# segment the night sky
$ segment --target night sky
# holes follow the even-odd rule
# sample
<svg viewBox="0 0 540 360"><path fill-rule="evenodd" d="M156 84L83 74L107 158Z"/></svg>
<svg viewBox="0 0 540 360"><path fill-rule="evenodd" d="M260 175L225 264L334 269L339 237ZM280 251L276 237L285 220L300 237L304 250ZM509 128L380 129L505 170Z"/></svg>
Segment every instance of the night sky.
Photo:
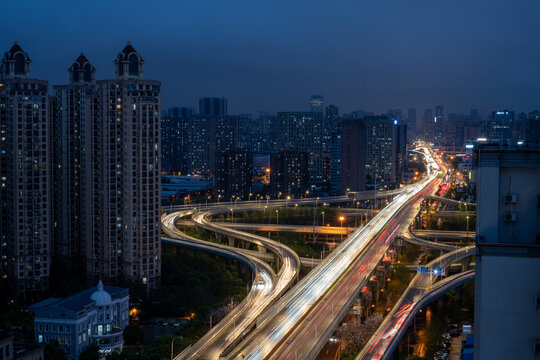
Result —
<svg viewBox="0 0 540 360"><path fill-rule="evenodd" d="M196 106L198 98L204 96L224 96L229 99L229 113L248 113L307 110L310 94L323 94L326 104L335 103L343 113L359 109L384 113L387 109L415 107L420 118L424 108L444 105L446 111L463 112L475 107L483 114L498 108L509 108L516 111L540 110L540 0L455 0L451 1L381 0L326 1L312 0L212 0L48 1L38 0L26 1L4 0L0 10L0 48L3 53L16 40L30 56L33 77L49 80L51 84L68 83L67 69L82 50L97 69L96 79L106 79L114 77L113 59L129 40L145 60L145 78L161 80L163 85L162 108L173 106Z"/></svg>

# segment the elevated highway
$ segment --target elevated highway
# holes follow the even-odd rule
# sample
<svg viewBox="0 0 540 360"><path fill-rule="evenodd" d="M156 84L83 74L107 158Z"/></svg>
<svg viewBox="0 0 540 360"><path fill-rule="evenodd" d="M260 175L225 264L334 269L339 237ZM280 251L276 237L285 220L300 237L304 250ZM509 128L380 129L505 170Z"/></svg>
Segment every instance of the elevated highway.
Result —
<svg viewBox="0 0 540 360"><path fill-rule="evenodd" d="M162 220L162 231L168 236L162 236L162 242L167 244L200 250L234 259L247 265L252 271L251 289L245 299L237 306L221 321L203 336L197 343L185 350L179 355L188 358L214 359L219 357L219 355L228 344L232 343L242 330L248 327L254 320L253 315L262 311L260 305L272 297L276 287L275 275L271 267L260 259L238 251L227 246L204 241L187 235L177 230L174 225L174 219L179 216L190 215L191 211L186 211L181 214L163 215Z"/></svg>
<svg viewBox="0 0 540 360"><path fill-rule="evenodd" d="M324 226L302 225L257 224L245 223L238 223L216 222L214 223L229 228L251 231L274 232L285 232L308 233L326 234L339 235L347 235L355 231L358 228L350 227L332 227Z"/></svg>
<svg viewBox="0 0 540 360"><path fill-rule="evenodd" d="M412 230L411 233L416 237L425 239L450 240L456 240L465 239L474 240L476 237L476 233L473 231L454 231L432 230Z"/></svg>
<svg viewBox="0 0 540 360"><path fill-rule="evenodd" d="M466 272L450 277L441 281L434 286L432 284L432 275L416 275L406 290L380 326L360 353L355 360L376 360L389 359L402 336L416 314L422 307L452 289L474 278L474 271L466 271ZM425 266L430 268L437 267L448 267L453 263L464 259L474 255L475 251L474 246L467 248L462 248L446 254L434 260Z"/></svg>
<svg viewBox="0 0 540 360"><path fill-rule="evenodd" d="M357 230L340 245L317 267L312 271L258 320L256 329L249 333L243 341L233 350L222 357L228 359L314 359L339 321L343 316L388 248L391 242L401 229L406 229L416 214L411 208L418 206L424 197L435 191L438 182L437 175L439 168L426 149L429 175L417 183L401 189L401 194L395 197L391 203L383 209L364 227Z"/></svg>

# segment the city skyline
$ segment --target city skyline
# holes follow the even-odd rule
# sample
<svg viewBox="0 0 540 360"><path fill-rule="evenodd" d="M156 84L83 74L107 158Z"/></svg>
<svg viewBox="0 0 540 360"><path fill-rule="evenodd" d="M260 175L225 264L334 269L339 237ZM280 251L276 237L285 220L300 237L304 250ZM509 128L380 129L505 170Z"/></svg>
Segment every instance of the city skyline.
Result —
<svg viewBox="0 0 540 360"><path fill-rule="evenodd" d="M534 31L540 21L535 15L540 5L533 1L505 2L499 1L452 4L368 4L344 3L337 7L317 2L286 4L223 4L215 2L184 4L145 4L136 2L127 10L120 4L107 4L107 13L85 9L76 4L57 2L58 7L35 12L29 3L7 5L4 14L24 12L29 20L23 27L16 17L0 16L5 49L16 39L31 56L34 77L49 79L51 85L65 83L67 66L82 51L97 69L97 79L111 78L111 53L130 40L146 60L156 65L147 69L146 76L163 81L163 109L174 106L196 106L198 98L206 96L226 96L231 113L248 113L308 110L310 95L322 94L326 104L335 103L344 113L362 109L380 114L392 108L416 108L419 113L442 103L448 111L465 113L474 107L484 116L496 108L527 112L538 108L536 96L540 91L540 73L533 62L540 54L540 47L534 39ZM111 21L121 10L126 18L150 14L145 31L139 31L138 23L125 20ZM86 23L105 22L89 35Z"/></svg>

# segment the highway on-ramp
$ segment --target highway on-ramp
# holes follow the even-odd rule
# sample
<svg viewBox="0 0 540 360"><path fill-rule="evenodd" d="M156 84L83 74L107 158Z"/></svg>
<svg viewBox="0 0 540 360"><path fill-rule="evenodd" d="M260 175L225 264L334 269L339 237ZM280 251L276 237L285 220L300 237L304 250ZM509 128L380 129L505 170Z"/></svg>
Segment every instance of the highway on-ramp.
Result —
<svg viewBox="0 0 540 360"><path fill-rule="evenodd" d="M376 360L389 359L403 334L414 317L417 311L422 308L425 304L441 295L445 292L458 285L470 280L470 276L474 276L474 273L467 272L444 280L437 286L430 289L432 285L432 279L431 275L416 275L406 290L380 326L355 360ZM431 269L434 267L445 268L455 262L475 254L474 253L474 246L462 248L446 254L425 265Z"/></svg>

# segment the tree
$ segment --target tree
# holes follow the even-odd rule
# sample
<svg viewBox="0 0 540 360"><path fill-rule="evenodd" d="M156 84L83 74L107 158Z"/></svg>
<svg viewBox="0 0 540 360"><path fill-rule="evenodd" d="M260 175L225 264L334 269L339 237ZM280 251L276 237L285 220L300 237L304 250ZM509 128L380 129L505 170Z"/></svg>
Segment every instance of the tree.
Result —
<svg viewBox="0 0 540 360"><path fill-rule="evenodd" d="M44 359L47 360L67 360L67 357L65 352L59 345L58 341L53 339L48 343L45 345L44 352Z"/></svg>
<svg viewBox="0 0 540 360"><path fill-rule="evenodd" d="M100 360L100 356L99 347L95 342L86 347L81 353L79 357L79 360Z"/></svg>
<svg viewBox="0 0 540 360"><path fill-rule="evenodd" d="M407 356L406 360L428 360L428 358L424 357L416 356L418 355L411 355Z"/></svg>
<svg viewBox="0 0 540 360"><path fill-rule="evenodd" d="M140 344L144 341L145 335L144 331L140 326L133 324L127 326L124 330L123 337L126 344L127 345L135 345Z"/></svg>

